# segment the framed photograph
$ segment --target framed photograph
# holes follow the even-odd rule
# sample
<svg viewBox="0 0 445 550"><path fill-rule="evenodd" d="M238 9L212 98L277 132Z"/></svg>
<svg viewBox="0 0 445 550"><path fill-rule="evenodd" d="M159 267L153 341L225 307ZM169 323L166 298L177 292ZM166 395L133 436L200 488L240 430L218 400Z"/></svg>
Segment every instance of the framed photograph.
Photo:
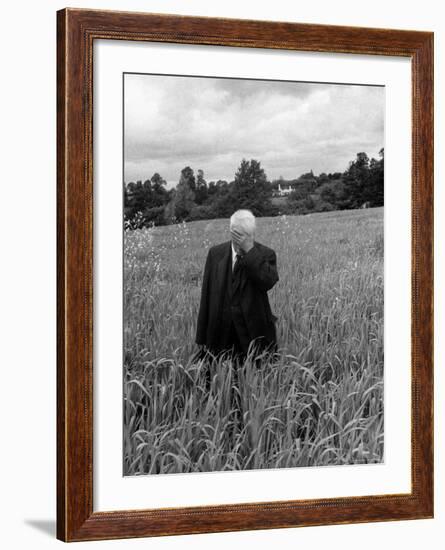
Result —
<svg viewBox="0 0 445 550"><path fill-rule="evenodd" d="M433 516L433 33L426 32L89 10L65 9L57 13L58 49L58 280L57 537L63 541L75 541L425 518Z"/></svg>

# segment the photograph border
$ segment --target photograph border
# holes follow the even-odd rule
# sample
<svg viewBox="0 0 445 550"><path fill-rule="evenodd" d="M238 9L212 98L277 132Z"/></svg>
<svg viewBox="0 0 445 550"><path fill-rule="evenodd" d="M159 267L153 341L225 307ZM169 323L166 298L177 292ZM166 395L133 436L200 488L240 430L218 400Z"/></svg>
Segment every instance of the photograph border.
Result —
<svg viewBox="0 0 445 550"><path fill-rule="evenodd" d="M321 25L93 10L65 9L57 12L57 373L57 538L66 541L76 541L245 530L426 518L433 516L433 33L414 31ZM271 501L264 494L264 502L175 508L126 510L107 512L93 511L93 161L93 42L98 39L212 45L287 50L409 57L412 65L412 109L411 320L411 493L301 500Z"/></svg>

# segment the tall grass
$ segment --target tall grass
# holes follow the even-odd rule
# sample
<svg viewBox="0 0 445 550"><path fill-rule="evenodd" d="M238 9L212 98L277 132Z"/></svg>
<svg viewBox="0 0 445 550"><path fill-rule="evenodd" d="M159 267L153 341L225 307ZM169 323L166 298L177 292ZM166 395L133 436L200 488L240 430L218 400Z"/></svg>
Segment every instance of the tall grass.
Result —
<svg viewBox="0 0 445 550"><path fill-rule="evenodd" d="M228 239L228 220L216 220L125 232L124 260L124 443L124 471L125 475L381 462L383 452L383 209L372 209L301 216L258 219L258 240L275 249L280 280L269 294L273 312L278 316L279 354L264 356L259 369L250 357L238 370L226 357L207 362L193 360L195 331L203 266L209 246ZM206 368L210 369L210 387L206 387Z"/></svg>

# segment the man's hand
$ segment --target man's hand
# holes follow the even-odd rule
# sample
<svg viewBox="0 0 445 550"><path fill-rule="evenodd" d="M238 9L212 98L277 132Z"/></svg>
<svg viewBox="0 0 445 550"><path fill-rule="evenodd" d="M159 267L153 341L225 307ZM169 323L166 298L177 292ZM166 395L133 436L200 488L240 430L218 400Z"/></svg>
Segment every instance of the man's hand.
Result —
<svg viewBox="0 0 445 550"><path fill-rule="evenodd" d="M231 235L235 250L238 248L243 254L248 253L252 249L254 244L254 240L253 236L239 229L231 228Z"/></svg>

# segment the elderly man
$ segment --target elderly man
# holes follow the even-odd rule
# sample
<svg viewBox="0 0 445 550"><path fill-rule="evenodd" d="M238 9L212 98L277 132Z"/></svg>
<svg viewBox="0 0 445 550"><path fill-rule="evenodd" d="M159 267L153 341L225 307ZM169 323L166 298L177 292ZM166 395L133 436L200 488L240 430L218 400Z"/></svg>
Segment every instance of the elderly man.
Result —
<svg viewBox="0 0 445 550"><path fill-rule="evenodd" d="M275 318L271 311L267 293L278 281L275 251L255 241L255 217L249 210L237 210L230 219L231 240L213 247L209 250L205 266L197 326L196 343L214 354L230 350L244 358L252 341L256 351L267 349L274 350L276 346Z"/></svg>

